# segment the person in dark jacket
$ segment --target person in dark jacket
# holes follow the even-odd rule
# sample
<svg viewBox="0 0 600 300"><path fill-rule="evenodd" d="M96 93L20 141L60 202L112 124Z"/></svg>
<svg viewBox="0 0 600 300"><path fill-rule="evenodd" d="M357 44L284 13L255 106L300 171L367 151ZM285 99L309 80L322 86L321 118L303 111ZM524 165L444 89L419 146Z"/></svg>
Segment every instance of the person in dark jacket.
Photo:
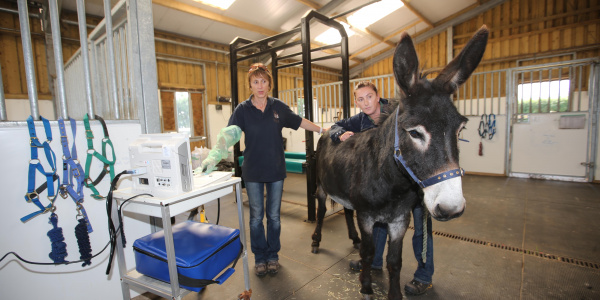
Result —
<svg viewBox="0 0 600 300"><path fill-rule="evenodd" d="M337 122L331 127L329 133L333 142L342 142L352 137L356 132L360 132L377 127L380 114L389 103L387 99L380 98L376 86L372 83L368 81L360 81L354 89L355 105L361 109L360 113L349 118ZM423 242L423 231L422 216L424 208L420 202L413 210L414 225L415 231L412 241L414 253L418 263L418 267L414 275L413 280L405 285L405 291L411 295L419 295L425 293L427 289L432 288L432 276L434 271L433 256L433 240L431 218L427 220L428 224L427 247L426 259L424 263L422 258ZM375 270L382 270L383 264L383 254L387 238L387 224L376 222L373 228L373 239L375 246L375 255L371 267ZM351 260L349 264L351 269L359 272L362 268L360 260Z"/></svg>
<svg viewBox="0 0 600 300"><path fill-rule="evenodd" d="M299 116L295 113L281 100L268 96L273 80L269 70L261 63L251 65L248 74L248 81L252 94L248 99L237 106L230 117L228 126L235 125L239 126L245 135L245 148L243 152L242 177L244 181L249 200L250 212L250 231L251 249L255 256L255 267L256 275L263 276L269 273L274 274L278 272L279 266L278 253L281 247L280 242L281 225L280 220L280 214L283 183L286 173L282 131L284 127L296 130L300 128L322 134L324 130L310 121ZM263 223L265 212L267 220L266 233ZM265 202L264 191L265 185L267 193Z"/></svg>

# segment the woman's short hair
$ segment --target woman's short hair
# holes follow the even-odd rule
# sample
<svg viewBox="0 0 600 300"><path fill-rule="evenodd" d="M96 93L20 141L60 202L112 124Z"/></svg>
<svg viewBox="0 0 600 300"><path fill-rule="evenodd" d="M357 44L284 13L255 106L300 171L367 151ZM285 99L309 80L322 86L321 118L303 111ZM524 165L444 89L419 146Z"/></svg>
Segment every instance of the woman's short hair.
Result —
<svg viewBox="0 0 600 300"><path fill-rule="evenodd" d="M365 87L370 87L378 96L378 92L377 88L372 82L368 81L360 81L355 87L353 93L355 97L357 97L356 96L355 92L359 89Z"/></svg>
<svg viewBox="0 0 600 300"><path fill-rule="evenodd" d="M264 64L260 63L255 63L250 66L250 68L248 72L248 80L249 88L251 88L251 80L252 76L266 78L269 84L269 91L272 87L272 76L269 71L267 67Z"/></svg>

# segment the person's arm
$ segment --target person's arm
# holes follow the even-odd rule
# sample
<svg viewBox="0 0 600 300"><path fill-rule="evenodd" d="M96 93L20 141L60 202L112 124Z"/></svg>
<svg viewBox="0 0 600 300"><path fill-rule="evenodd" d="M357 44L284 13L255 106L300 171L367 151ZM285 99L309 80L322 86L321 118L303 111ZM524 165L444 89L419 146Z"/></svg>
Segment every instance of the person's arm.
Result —
<svg viewBox="0 0 600 300"><path fill-rule="evenodd" d="M312 122L304 118L302 118L302 123L301 121L300 127L306 130L315 132L321 134L327 130L320 127Z"/></svg>
<svg viewBox="0 0 600 300"><path fill-rule="evenodd" d="M349 118L341 120L332 125L329 132L332 141L337 142L344 141L351 136L356 132L360 132L361 127L360 126L360 115L356 115Z"/></svg>

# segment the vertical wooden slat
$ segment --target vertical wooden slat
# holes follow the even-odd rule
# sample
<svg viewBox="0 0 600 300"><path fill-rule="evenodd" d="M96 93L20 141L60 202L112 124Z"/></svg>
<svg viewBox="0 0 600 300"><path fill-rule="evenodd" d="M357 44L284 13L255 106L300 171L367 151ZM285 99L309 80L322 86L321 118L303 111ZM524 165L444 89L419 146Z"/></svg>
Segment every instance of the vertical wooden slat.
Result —
<svg viewBox="0 0 600 300"><path fill-rule="evenodd" d="M175 106L174 108L175 102L175 92L167 92L161 91L160 95L161 95L162 120L163 128L163 132L168 132L177 131L175 120Z"/></svg>
<svg viewBox="0 0 600 300"><path fill-rule="evenodd" d="M206 136L204 125L204 116L203 99L201 93L190 93L190 99L192 102L192 110L193 110L192 114L194 130L194 136Z"/></svg>

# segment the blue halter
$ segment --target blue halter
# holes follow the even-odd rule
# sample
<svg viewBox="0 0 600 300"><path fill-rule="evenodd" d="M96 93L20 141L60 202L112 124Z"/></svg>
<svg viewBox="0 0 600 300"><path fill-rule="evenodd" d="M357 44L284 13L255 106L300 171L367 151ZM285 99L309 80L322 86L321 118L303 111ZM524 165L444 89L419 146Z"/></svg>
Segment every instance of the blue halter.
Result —
<svg viewBox="0 0 600 300"><path fill-rule="evenodd" d="M414 181L422 188L424 188L455 177L464 175L464 170L461 168L455 169L438 174L431 177L423 181L419 180L412 170L408 166L402 156L399 146L399 139L397 121L399 114L399 106L396 111L396 116L394 125L395 131L394 157L397 163L401 164L409 174Z"/></svg>
<svg viewBox="0 0 600 300"><path fill-rule="evenodd" d="M54 204L57 194L54 187L54 181L58 181L59 177L56 173L56 157L50 146L52 139L52 134L49 121L41 116L46 136L46 141L42 142L37 138L33 117L29 115L27 122L30 138L31 160L30 158L28 173L28 185L27 192L24 197L26 201L34 204L40 209L21 218L21 222L26 222L39 215L53 210ZM46 159L50 167L51 171L46 171L42 165L39 158L38 153L38 148L43 148ZM46 182L36 189L36 173L39 172L46 177ZM47 196L50 203L46 206L42 205L39 197L41 192L48 189Z"/></svg>
<svg viewBox="0 0 600 300"><path fill-rule="evenodd" d="M90 234L93 230L85 209L82 204L84 199L84 193L83 191L85 176L84 170L81 165L78 159L75 142L76 134L76 122L73 118L69 118L71 129L72 130L73 144L71 150L69 150L68 140L64 120L62 117L58 119L59 128L61 135L61 144L63 152L63 181L59 191L62 197L66 199L70 195L73 201L75 202L78 215L84 218L87 226L87 230Z"/></svg>

